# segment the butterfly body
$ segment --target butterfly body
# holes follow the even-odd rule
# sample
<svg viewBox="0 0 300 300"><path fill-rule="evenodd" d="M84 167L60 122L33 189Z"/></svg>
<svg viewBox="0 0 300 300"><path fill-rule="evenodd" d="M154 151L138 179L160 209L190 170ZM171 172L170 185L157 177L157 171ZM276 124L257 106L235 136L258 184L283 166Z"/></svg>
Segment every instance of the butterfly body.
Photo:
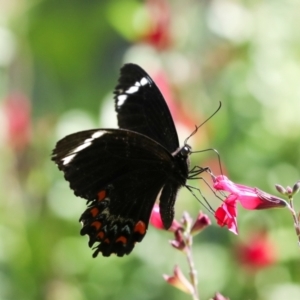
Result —
<svg viewBox="0 0 300 300"><path fill-rule="evenodd" d="M120 129L95 129L74 133L60 140L53 151L52 158L64 175L75 195L87 199L88 207L79 219L83 225L80 233L89 235L89 246L92 247L96 242L94 257L100 252L105 256L115 253L119 256L130 253L136 242L140 242L146 234L151 211L156 200L160 202L160 212L164 226L167 230L172 224L174 213L174 205L178 190L185 185L189 172L189 156L192 149L186 144L180 148L174 123L167 106L160 92L148 74L135 64L127 64L121 70L121 75L115 91L115 105Z"/></svg>

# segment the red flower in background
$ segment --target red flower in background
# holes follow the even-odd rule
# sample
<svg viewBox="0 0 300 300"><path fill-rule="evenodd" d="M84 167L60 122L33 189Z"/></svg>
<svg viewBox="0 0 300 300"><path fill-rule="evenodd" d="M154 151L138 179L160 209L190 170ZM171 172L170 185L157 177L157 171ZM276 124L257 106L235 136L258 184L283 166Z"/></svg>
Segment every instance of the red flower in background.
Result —
<svg viewBox="0 0 300 300"><path fill-rule="evenodd" d="M168 2L164 0L148 0L146 3L146 9L148 10L150 23L148 28L142 37L142 40L150 44L159 49L163 49L168 48L171 44L170 24L171 16L170 8Z"/></svg>
<svg viewBox="0 0 300 300"><path fill-rule="evenodd" d="M245 267L252 271L257 270L261 268L267 267L273 264L277 261L277 253L275 244L271 241L266 232L261 231L251 235L248 240L248 241L244 243L237 246L236 251L236 257L239 262Z"/></svg>
<svg viewBox="0 0 300 300"><path fill-rule="evenodd" d="M237 234L237 221L236 219L237 215L236 202L239 201L244 208L250 210L264 209L271 208L280 207L284 207L287 205L286 201L280 198L267 193L255 188L233 183L225 175L220 175L216 177L213 176L214 183L213 186L217 191L226 191L230 193L226 198L220 207L216 210L215 215L218 225L223 226L227 226L229 230Z"/></svg>
<svg viewBox="0 0 300 300"><path fill-rule="evenodd" d="M17 151L22 151L27 147L30 142L31 138L31 107L30 102L27 97L22 94L18 93L13 93L6 98L3 105L3 108L5 120L5 131L8 143L10 147Z"/></svg>
<svg viewBox="0 0 300 300"><path fill-rule="evenodd" d="M196 125L201 123L201 117L197 116L197 117L193 115L191 107L183 106L184 101L177 101L172 90L170 83L167 76L163 71L159 70L151 73L151 76L161 92L165 99L175 124L176 124L176 128L179 136L185 138L190 135L195 128L195 124ZM186 112L188 109L189 113ZM200 135L203 136L203 134Z"/></svg>

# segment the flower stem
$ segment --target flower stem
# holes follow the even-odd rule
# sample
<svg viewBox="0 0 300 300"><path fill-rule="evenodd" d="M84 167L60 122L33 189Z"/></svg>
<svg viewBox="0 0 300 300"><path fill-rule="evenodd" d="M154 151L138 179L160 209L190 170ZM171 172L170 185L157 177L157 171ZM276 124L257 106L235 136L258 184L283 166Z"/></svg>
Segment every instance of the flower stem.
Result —
<svg viewBox="0 0 300 300"><path fill-rule="evenodd" d="M294 208L293 202L293 198L291 197L289 197L289 203L288 208L290 211L292 215L294 222L294 226L296 234L298 238L298 245L300 248L300 215L297 216L297 215Z"/></svg>
<svg viewBox="0 0 300 300"><path fill-rule="evenodd" d="M193 260L192 251L192 246L193 238L191 233L189 232L187 237L186 238L186 247L185 252L189 267L190 271L189 272L191 283L193 287L193 292L192 297L193 295L193 300L200 300L200 299L198 291L198 287L197 270L195 269L195 265Z"/></svg>

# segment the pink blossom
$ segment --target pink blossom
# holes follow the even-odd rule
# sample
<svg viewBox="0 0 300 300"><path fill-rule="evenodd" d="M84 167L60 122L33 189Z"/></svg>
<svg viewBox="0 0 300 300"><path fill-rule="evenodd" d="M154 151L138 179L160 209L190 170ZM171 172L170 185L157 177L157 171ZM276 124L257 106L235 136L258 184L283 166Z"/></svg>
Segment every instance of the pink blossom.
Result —
<svg viewBox="0 0 300 300"><path fill-rule="evenodd" d="M215 215L218 225L223 226L227 226L229 230L237 234L237 215L236 202L239 201L244 208L250 210L264 209L271 208L280 207L284 207L287 205L286 201L282 199L255 188L233 183L227 177L223 175L218 176L213 178L214 182L213 187L218 191L225 191L230 193L226 198L220 207L216 210Z"/></svg>

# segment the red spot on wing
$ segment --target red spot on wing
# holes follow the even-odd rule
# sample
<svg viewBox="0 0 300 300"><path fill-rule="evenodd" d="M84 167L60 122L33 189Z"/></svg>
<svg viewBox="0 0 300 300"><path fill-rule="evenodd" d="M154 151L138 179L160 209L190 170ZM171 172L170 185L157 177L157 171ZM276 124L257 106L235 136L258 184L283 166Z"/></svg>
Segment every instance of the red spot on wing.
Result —
<svg viewBox="0 0 300 300"><path fill-rule="evenodd" d="M104 190L100 190L102 191L98 192L97 197L98 195L98 201L101 201L105 199L106 195L106 191Z"/></svg>
<svg viewBox="0 0 300 300"><path fill-rule="evenodd" d="M139 221L135 224L134 228L134 232L138 233L142 235L144 235L146 232L146 225L143 221Z"/></svg>
<svg viewBox="0 0 300 300"><path fill-rule="evenodd" d="M109 244L110 244L110 240L107 238L102 242Z"/></svg>
<svg viewBox="0 0 300 300"><path fill-rule="evenodd" d="M99 209L95 207L94 206L91 210L90 208L90 212L94 218L96 216L99 214Z"/></svg>
<svg viewBox="0 0 300 300"><path fill-rule="evenodd" d="M98 221L94 221L96 222L91 223L91 226L95 227L97 231L101 228L102 224L102 223Z"/></svg>
<svg viewBox="0 0 300 300"><path fill-rule="evenodd" d="M126 244L127 242L127 238L123 236L120 236L120 237L116 239L116 243L119 242L123 243L121 244Z"/></svg>
<svg viewBox="0 0 300 300"><path fill-rule="evenodd" d="M101 241L103 239L105 235L103 231L100 231L97 235L97 236Z"/></svg>

